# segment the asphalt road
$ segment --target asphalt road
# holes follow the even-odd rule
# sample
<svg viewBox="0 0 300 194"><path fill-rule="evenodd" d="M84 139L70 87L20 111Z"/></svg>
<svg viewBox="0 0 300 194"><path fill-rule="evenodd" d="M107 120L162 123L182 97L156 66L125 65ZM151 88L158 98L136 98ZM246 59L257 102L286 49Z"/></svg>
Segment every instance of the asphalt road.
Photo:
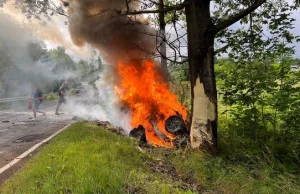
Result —
<svg viewBox="0 0 300 194"><path fill-rule="evenodd" d="M47 118L46 118L39 114L36 120L32 121L33 115L31 110L26 109L26 107L22 107L17 109L0 111L0 168L4 166L24 152L39 142L45 139L53 134L68 124L72 121L72 116L63 110L64 107L62 105L60 113L65 113L58 116L54 114L56 106L57 100L47 101L41 104L40 109L47 112Z"/></svg>

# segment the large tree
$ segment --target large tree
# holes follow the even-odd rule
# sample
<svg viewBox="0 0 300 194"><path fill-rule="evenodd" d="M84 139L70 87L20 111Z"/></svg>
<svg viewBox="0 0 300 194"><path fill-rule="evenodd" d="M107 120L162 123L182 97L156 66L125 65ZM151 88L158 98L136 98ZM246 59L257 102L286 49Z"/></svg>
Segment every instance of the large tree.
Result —
<svg viewBox="0 0 300 194"><path fill-rule="evenodd" d="M174 24L174 29L179 39L177 27L182 25L182 21L178 21L183 14L184 23L183 26L186 26L187 34L188 60L191 85L192 107L190 134L192 147L206 147L213 151L217 151L217 94L214 67L214 57L217 52L224 51L230 47L234 49L238 44L234 45L232 40L229 34L235 34L226 29L243 18L242 23L249 23L251 29L257 27L261 29L259 34L250 33L251 44L261 44L260 42L256 43L254 37L262 34L264 27L271 28L271 35L275 28L284 26L281 23L291 22L286 11L291 9L295 9L298 3L297 1L291 8L285 0L277 1L255 0L229 1L194 0L176 1L171 1L167 0L163 2L159 1L159 9L148 9L153 4L157 3L153 1L143 1L143 3L148 5L146 10L128 10L119 13L122 15L153 14L158 14L161 26L164 24L162 14L172 13L174 17L172 21L177 21L178 24ZM292 35L282 28L280 37L290 42L295 38ZM223 43L222 47L216 51L214 48L216 39ZM182 63L186 61L183 57L179 62L175 57L175 62ZM268 37L265 45L272 44ZM253 23L253 17L258 18L255 25ZM263 22L266 26L258 25L259 22ZM224 44L224 36L228 41ZM272 52L271 47L268 52ZM258 10L259 6L262 9ZM245 17L249 15L250 13L250 17ZM244 18L251 18L245 20Z"/></svg>
<svg viewBox="0 0 300 194"><path fill-rule="evenodd" d="M188 49L188 59L190 76L192 91L192 114L190 131L191 143L192 147L196 148L201 146L206 147L214 151L217 151L217 94L214 67L214 42L217 34L255 10L264 3L267 1L265 0L259 0L253 1L250 5L245 8L232 13L229 17L213 18L211 15L211 0L187 0L183 2L176 2L172 5L165 6L165 9L136 11L128 10L124 13L128 15L132 14L155 13L168 12L180 10L185 10L186 23L187 27ZM230 2L235 3L239 4L239 2ZM218 4L222 2L214 2Z"/></svg>

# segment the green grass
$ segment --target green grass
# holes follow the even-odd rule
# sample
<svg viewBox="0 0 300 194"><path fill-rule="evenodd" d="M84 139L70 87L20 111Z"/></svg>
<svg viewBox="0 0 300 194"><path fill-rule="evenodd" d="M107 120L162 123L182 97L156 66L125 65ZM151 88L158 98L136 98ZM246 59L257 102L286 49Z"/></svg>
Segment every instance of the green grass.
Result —
<svg viewBox="0 0 300 194"><path fill-rule="evenodd" d="M91 123L80 122L73 125L66 131L61 134L29 161L21 171L17 173L4 184L1 189L3 194L15 193L25 194L84 193L159 193L197 193L195 189L207 193L271 193L300 193L300 181L297 174L286 173L284 169L280 169L280 164L275 162L268 163L261 159L244 156L246 160L240 160L225 152L216 157L211 156L200 151L175 149L168 150L161 148L139 148L136 140L120 136Z"/></svg>
<svg viewBox="0 0 300 194"><path fill-rule="evenodd" d="M11 108L11 103L0 103L0 110L7 110Z"/></svg>
<svg viewBox="0 0 300 194"><path fill-rule="evenodd" d="M58 99L58 95L53 93L52 94L48 94L46 98L48 100L53 100Z"/></svg>
<svg viewBox="0 0 300 194"><path fill-rule="evenodd" d="M164 174L154 172L144 161L152 161L155 159L146 153L141 152L137 147L136 142L128 138L122 137L89 123L81 122L72 125L70 129L60 135L50 144L46 146L31 160L26 164L24 168L5 183L2 188L2 193L38 194L73 193L106 193L110 194L117 193L148 193L192 193L186 192L178 186L172 186L181 183L177 181L173 182L170 177Z"/></svg>

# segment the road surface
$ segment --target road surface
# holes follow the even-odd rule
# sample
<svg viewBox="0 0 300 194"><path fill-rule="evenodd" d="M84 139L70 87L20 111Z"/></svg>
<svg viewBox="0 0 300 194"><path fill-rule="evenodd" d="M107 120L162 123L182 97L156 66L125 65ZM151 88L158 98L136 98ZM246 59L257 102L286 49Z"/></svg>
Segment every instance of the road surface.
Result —
<svg viewBox="0 0 300 194"><path fill-rule="evenodd" d="M4 166L24 152L39 142L45 139L53 134L68 124L72 121L72 116L66 113L58 116L53 114L55 110L57 101L55 100L53 101L47 101L41 104L40 109L47 112L47 119L39 114L36 120L32 121L33 115L32 111L24 108L17 110L6 110L0 111L0 168ZM64 113L63 106L62 107L62 113Z"/></svg>

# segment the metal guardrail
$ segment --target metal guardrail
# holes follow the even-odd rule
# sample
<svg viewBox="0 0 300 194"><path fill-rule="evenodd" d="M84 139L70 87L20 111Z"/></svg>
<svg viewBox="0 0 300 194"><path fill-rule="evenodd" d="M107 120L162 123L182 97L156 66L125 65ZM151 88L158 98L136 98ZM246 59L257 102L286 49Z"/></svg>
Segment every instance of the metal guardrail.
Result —
<svg viewBox="0 0 300 194"><path fill-rule="evenodd" d="M27 100L31 97L29 96L22 96L20 97L16 97L8 98L4 98L0 99L0 103L12 102L16 101Z"/></svg>
<svg viewBox="0 0 300 194"><path fill-rule="evenodd" d="M29 100L30 98L30 96L21 96L19 97L4 98L0 98L0 103L12 102L16 101ZM47 94L43 94L46 98L48 95L55 94L53 93L48 93Z"/></svg>
<svg viewBox="0 0 300 194"><path fill-rule="evenodd" d="M0 103L10 102L17 101L26 100L30 99L30 96L21 96L19 97L4 98L0 98ZM48 94L43 94L43 95L46 99L48 95L56 94L54 93L46 93Z"/></svg>

